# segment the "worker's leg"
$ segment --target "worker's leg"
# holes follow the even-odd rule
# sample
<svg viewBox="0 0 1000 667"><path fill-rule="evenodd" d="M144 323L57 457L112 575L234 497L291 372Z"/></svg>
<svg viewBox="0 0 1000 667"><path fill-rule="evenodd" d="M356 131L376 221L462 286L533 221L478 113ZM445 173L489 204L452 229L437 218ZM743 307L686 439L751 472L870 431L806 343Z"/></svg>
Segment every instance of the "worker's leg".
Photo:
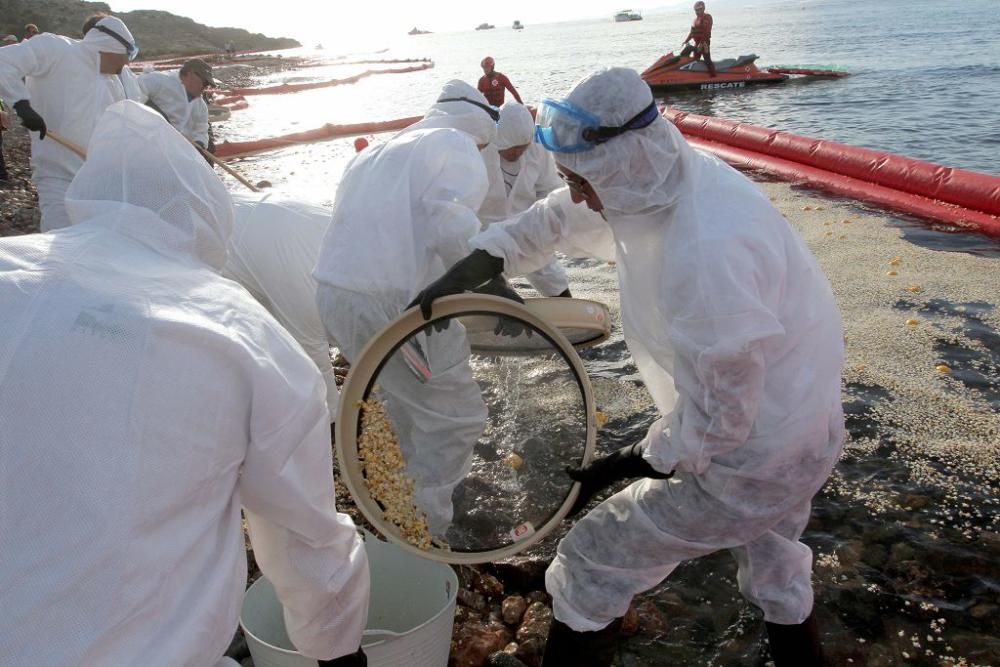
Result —
<svg viewBox="0 0 1000 667"><path fill-rule="evenodd" d="M557 258L553 257L549 264L534 272L525 275L525 277L535 290L546 297L568 296L568 275Z"/></svg>
<svg viewBox="0 0 1000 667"><path fill-rule="evenodd" d="M709 71L710 77L716 77L717 75L714 64L711 58L709 44L704 43L699 46L699 51Z"/></svg>
<svg viewBox="0 0 1000 667"><path fill-rule="evenodd" d="M70 222L65 207L65 196L70 180L60 177L43 177L34 179L38 196L39 207L41 214L40 228L43 233L70 226Z"/></svg>

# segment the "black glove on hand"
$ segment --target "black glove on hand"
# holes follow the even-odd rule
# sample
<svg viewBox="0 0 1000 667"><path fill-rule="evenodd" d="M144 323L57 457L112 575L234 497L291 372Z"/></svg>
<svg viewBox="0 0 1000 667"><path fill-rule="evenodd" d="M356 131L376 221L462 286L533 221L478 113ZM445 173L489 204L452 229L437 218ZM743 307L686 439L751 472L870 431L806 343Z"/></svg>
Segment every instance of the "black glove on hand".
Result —
<svg viewBox="0 0 1000 667"><path fill-rule="evenodd" d="M506 298L524 305L524 300L507 282L501 275L471 291ZM533 329L518 320L500 316L493 334L505 336L516 337L526 333L529 339L533 334Z"/></svg>
<svg viewBox="0 0 1000 667"><path fill-rule="evenodd" d="M317 660L319 667L367 667L367 659L366 655L360 647L357 652L337 658L329 660Z"/></svg>
<svg viewBox="0 0 1000 667"><path fill-rule="evenodd" d="M25 99L15 103L13 107L22 122L22 125L30 131L35 131L39 132L39 140L45 139L46 133L46 125L43 119L31 106L29 101Z"/></svg>
<svg viewBox="0 0 1000 667"><path fill-rule="evenodd" d="M419 293L413 301L408 305L407 309L419 304L424 319L429 320L432 316L432 302L438 298L471 290L496 277L503 272L503 260L492 256L484 250L476 250L455 264L440 278L432 283Z"/></svg>
<svg viewBox="0 0 1000 667"><path fill-rule="evenodd" d="M644 477L658 479L666 479L672 476L674 472L662 473L654 469L643 457L644 447L637 443L618 450L609 455L595 459L580 469L567 468L566 472L573 480L581 483L580 493L569 513L572 517L585 507L594 495L615 483L630 479Z"/></svg>

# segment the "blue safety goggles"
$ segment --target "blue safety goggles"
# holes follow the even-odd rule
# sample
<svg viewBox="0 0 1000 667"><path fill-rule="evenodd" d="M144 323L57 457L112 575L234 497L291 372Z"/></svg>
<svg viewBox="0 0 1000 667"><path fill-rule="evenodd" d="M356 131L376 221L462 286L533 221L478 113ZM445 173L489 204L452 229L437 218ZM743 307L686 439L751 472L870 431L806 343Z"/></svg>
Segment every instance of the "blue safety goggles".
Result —
<svg viewBox="0 0 1000 667"><path fill-rule="evenodd" d="M654 100L636 116L620 126L603 126L598 116L566 100L554 100L546 97L542 102L537 114L536 120L535 141L550 151L560 153L573 153L587 151L628 131L647 127L660 115Z"/></svg>
<svg viewBox="0 0 1000 667"><path fill-rule="evenodd" d="M126 39L109 28L99 25L94 25L92 28L110 36L124 46L130 62L136 58L138 54L138 48L137 44L130 42Z"/></svg>

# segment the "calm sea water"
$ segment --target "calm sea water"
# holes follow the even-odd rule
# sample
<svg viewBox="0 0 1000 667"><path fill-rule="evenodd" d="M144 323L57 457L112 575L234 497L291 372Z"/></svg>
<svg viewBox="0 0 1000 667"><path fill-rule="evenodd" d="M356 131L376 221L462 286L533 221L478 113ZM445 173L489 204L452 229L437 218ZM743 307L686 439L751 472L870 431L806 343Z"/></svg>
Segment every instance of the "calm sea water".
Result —
<svg viewBox="0 0 1000 667"><path fill-rule="evenodd" d="M715 20L713 55L717 59L751 53L759 55L758 65L806 64L842 67L853 74L847 79L798 81L733 91L674 94L664 101L682 109L908 155L952 166L1000 174L1000 41L995 34L1000 23L1000 4L995 0L886 0L873 4L856 0L726 1L709 6ZM251 109L238 114L247 127L233 131L236 137L247 138L310 128L324 123L390 119L424 112L445 80L458 77L474 84L481 73L478 64L486 54L495 57L498 70L508 75L528 103L563 94L582 76L600 66L627 66L641 71L668 50L675 50L686 33L693 15L687 7L663 13L646 13L645 21L615 24L609 19L526 26L521 32L502 25L493 30L400 37L394 43L372 44L372 52L349 57L426 57L434 60L436 68L420 73L372 77L357 84L295 95L251 98ZM374 65L355 65L288 72L272 77L272 82L333 79ZM301 50L302 54L331 58L341 54L333 43L325 51Z"/></svg>

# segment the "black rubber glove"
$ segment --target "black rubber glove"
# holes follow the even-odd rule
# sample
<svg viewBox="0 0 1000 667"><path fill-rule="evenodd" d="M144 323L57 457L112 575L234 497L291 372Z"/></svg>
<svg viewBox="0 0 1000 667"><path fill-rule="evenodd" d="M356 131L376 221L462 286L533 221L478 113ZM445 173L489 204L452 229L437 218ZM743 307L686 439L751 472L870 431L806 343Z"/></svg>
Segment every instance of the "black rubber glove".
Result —
<svg viewBox="0 0 1000 667"><path fill-rule="evenodd" d="M29 101L26 98L15 103L13 107L22 122L22 125L30 131L35 131L39 132L39 140L45 139L47 129L43 119L31 106Z"/></svg>
<svg viewBox="0 0 1000 667"><path fill-rule="evenodd" d="M502 275L497 277L471 291L478 293L487 294L509 299L524 305L524 300L507 282ZM526 333L529 339L533 334L533 329L518 320L500 316L497 320L497 324L494 330L495 335L515 337Z"/></svg>
<svg viewBox="0 0 1000 667"><path fill-rule="evenodd" d="M317 660L319 667L367 667L367 658L361 647L354 653L329 660Z"/></svg>
<svg viewBox="0 0 1000 667"><path fill-rule="evenodd" d="M476 250L455 264L440 278L429 285L417 295L415 299L408 305L407 309L419 304L424 319L429 320L432 316L432 304L435 299L472 290L500 275L503 270L503 260L495 257L483 250Z"/></svg>
<svg viewBox="0 0 1000 667"><path fill-rule="evenodd" d="M573 480L581 483L580 493L569 513L572 517L585 507L594 495L612 485L625 480L643 477L658 479L666 479L672 476L674 472L662 473L654 469L643 457L644 447L637 443L618 450L609 455L595 459L581 468L567 468L566 472Z"/></svg>

